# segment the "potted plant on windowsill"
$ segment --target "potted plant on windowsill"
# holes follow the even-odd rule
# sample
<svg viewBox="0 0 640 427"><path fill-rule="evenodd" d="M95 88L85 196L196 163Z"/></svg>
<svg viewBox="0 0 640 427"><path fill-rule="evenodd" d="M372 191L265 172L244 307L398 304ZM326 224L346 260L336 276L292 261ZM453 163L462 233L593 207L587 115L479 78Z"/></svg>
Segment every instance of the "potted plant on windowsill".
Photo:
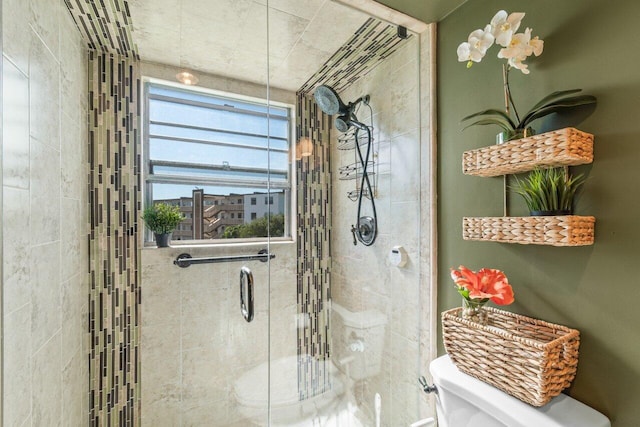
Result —
<svg viewBox="0 0 640 427"><path fill-rule="evenodd" d="M583 184L585 180L582 174L572 177L566 168L553 168L549 169L536 169L530 172L526 178L521 180L516 177L516 183L512 188L515 192L519 194L524 198L532 216L542 216L571 215L573 212L573 200L577 191Z"/></svg>
<svg viewBox="0 0 640 427"><path fill-rule="evenodd" d="M146 225L154 234L157 247L168 247L171 240L171 235L173 231L181 221L185 218L181 212L179 206L174 206L162 203L158 203L145 209L142 217Z"/></svg>

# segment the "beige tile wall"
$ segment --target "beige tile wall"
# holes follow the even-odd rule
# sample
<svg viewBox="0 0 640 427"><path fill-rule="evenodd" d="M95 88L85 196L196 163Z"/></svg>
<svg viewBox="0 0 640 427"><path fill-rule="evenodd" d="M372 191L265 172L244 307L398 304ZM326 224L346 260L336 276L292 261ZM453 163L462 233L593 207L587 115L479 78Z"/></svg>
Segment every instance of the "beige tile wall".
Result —
<svg viewBox="0 0 640 427"><path fill-rule="evenodd" d="M269 337L272 358L296 355L296 331L295 327L296 305L296 246L292 243L272 245L271 250L276 256L269 265L258 261L194 265L184 269L173 265L173 261L180 253L187 252L194 257L251 254L266 246L180 248L176 247L165 249L147 248L142 251L141 376L142 392L142 426L173 425L211 425L211 420L216 420L217 425L248 425L239 412L234 394L234 382L247 371L267 361L269 357ZM247 265L253 271L255 282L255 318L250 324L245 321L240 313L239 274L242 265ZM254 379L257 388L267 386L267 377ZM271 311L271 323L267 316Z"/></svg>
<svg viewBox="0 0 640 427"><path fill-rule="evenodd" d="M84 337L86 321L87 266L86 131L86 49L62 0L4 0L3 5L3 165L3 288L4 366L3 425L84 426L87 421L87 376Z"/></svg>
<svg viewBox="0 0 640 427"><path fill-rule="evenodd" d="M421 201L421 186L420 55L418 38L414 36L408 43L363 78L340 94L345 103L368 93L371 97L370 105L373 109L378 169L378 195L375 201L378 215L379 236L373 246L354 245L350 226L356 223L357 203L348 199L345 193L355 189L355 181L340 181L337 172L333 179L333 252L332 291L333 301L353 311L376 310L387 315L382 368L378 375L357 383L355 396L359 404L371 415L375 393L380 393L382 400L382 426L409 425L431 412L416 386L419 373L421 335L428 338L430 326L422 316L426 292L428 296L429 284L421 282L421 240L428 239L427 230L421 230L421 211L428 208L428 203ZM402 268L392 266L388 260L388 253L394 245L402 245L408 253L408 264ZM332 154L334 172L339 167L356 161L354 151L337 150L335 142ZM366 107L361 107L358 113L359 120L369 123L370 112ZM363 214L371 215L369 200L364 200ZM335 329L331 332L335 338L341 332Z"/></svg>

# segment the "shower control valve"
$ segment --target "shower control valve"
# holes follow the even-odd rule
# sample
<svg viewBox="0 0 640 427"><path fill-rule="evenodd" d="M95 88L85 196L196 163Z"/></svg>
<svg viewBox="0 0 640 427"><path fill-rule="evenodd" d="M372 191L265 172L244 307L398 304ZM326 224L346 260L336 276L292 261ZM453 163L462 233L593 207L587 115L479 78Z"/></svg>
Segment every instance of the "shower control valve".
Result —
<svg viewBox="0 0 640 427"><path fill-rule="evenodd" d="M355 226L356 225L352 225L351 230L353 238L353 245L356 246L357 244L357 239L356 234L357 230Z"/></svg>

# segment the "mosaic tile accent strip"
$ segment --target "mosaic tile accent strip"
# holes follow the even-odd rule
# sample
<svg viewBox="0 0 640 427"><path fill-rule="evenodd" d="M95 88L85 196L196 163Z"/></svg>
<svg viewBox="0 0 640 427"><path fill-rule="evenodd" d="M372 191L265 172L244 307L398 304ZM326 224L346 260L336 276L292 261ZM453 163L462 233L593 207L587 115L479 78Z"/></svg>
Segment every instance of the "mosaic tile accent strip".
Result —
<svg viewBox="0 0 640 427"><path fill-rule="evenodd" d="M304 157L297 161L297 258L298 262L297 275L298 331L298 357L299 399L303 400L321 393L329 389L330 324L329 311L327 305L330 300L331 238L331 206L330 117L320 111L312 96L298 93L297 99L296 140L305 137L312 139L314 151L312 156Z"/></svg>
<svg viewBox="0 0 640 427"><path fill-rule="evenodd" d="M312 93L316 86L322 84L330 85L339 93L365 75L401 47L407 39L398 38L397 27L371 17L297 92L296 141L305 136L311 138L314 146L314 155L297 160L297 248L298 254L297 279L298 325L298 361L299 399L303 400L321 393L330 389L329 374L330 340L330 314L327 306L331 296L331 171L330 143L331 119L319 109L314 101Z"/></svg>
<svg viewBox="0 0 640 427"><path fill-rule="evenodd" d="M405 40L397 36L397 26L370 17L339 50L338 49L298 91L304 93L312 92L317 85L324 84L331 86L339 93L341 92L370 71L392 54L408 40L412 35Z"/></svg>
<svg viewBox="0 0 640 427"><path fill-rule="evenodd" d="M66 5L83 37L88 43L89 49L104 52L115 53L122 56L139 59L136 46L133 40L132 34L133 28L127 0L110 0L98 2L94 0L64 0Z"/></svg>
<svg viewBox="0 0 640 427"><path fill-rule="evenodd" d="M139 214L141 207L141 163L138 143L139 129L141 79L136 60L90 50L89 57L89 166L88 189L90 204L88 245L89 244L89 276L90 281L88 330L90 339L89 370L90 386L89 405L91 426L140 426L140 364L139 345L140 279Z"/></svg>

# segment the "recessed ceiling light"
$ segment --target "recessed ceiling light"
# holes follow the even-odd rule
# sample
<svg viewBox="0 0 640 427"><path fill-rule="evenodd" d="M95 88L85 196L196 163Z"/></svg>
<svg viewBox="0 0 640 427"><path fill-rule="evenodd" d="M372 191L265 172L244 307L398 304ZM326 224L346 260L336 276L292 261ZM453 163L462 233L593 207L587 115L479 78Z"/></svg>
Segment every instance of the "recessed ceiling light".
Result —
<svg viewBox="0 0 640 427"><path fill-rule="evenodd" d="M197 84L199 80L196 76L189 72L185 71L181 72L176 75L176 79L180 82L187 85L193 85Z"/></svg>

